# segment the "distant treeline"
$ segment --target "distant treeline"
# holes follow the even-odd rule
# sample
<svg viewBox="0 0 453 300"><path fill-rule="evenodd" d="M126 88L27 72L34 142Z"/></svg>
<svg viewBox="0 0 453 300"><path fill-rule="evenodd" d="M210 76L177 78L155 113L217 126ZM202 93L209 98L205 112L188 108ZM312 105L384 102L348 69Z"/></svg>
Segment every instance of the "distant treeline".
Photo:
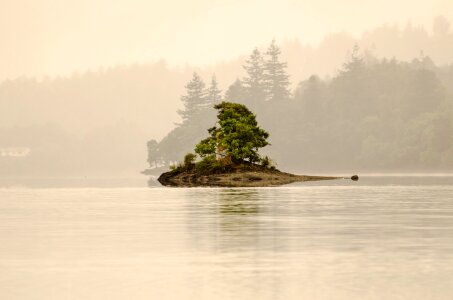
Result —
<svg viewBox="0 0 453 300"><path fill-rule="evenodd" d="M278 62L289 62L282 75L290 74L289 85L283 84L290 93L288 99L270 99L268 87L260 86L270 78L257 83L246 81L255 77L241 65L250 66L249 55L240 56L236 60L199 68L193 66L173 67L162 61L149 64L118 66L53 78L18 78L0 82L0 149L18 148L29 149L26 156L0 156L0 176L32 176L112 174L137 174L146 164L146 141L152 138L159 142L159 152L167 154L154 156L167 162L180 159L196 142L207 135L206 128L211 127L215 119L213 115L195 118L203 121L190 123L176 110L187 111L179 97L188 94L184 87L195 70L206 83L205 91L211 86L211 76L215 72L220 98L226 98L245 103L256 113L261 126L270 131L272 146L265 148L281 168L298 170L318 169L336 171L344 167L348 172L353 166L374 170L404 167L419 170L448 169L450 130L449 114L453 84L453 68L447 64L453 63L453 31L447 19L439 17L434 20L432 30L408 24L402 28L389 24L370 30L357 39L344 32L329 34L315 47L292 41L282 42ZM354 43L360 45L359 57L365 75L347 76L345 62L350 62ZM419 113L425 104L416 104L423 100L429 101L431 114ZM270 59L264 46L261 65ZM425 81L420 74L433 77ZM205 110L208 115L215 110Z"/></svg>
<svg viewBox="0 0 453 300"><path fill-rule="evenodd" d="M192 150L197 141L206 135L206 130L213 125L215 119L213 105L223 99L244 104L257 114L259 123L270 133L271 146L267 150L267 154L276 159L277 166L287 169L302 171L414 171L418 170L433 171L445 171L453 168L453 67L436 67L430 58L422 54L410 62L401 62L394 59L378 59L368 53L362 54L357 44L351 51L351 55L332 79L322 79L314 75L299 83L292 93L286 63L281 60L279 47L273 41L264 53L255 48L243 66L247 76L236 79L223 94L219 89L215 76L207 87L196 72L186 86L186 92L181 98L185 108L179 111L182 122L159 142L152 140L148 142L148 161L151 168L171 164Z"/></svg>
<svg viewBox="0 0 453 300"><path fill-rule="evenodd" d="M183 87L185 81L191 76L191 72L171 70L162 61L151 65L119 67L60 78L38 80L31 78L22 78L0 82L0 148L23 147L30 149L29 154L25 157L0 156L0 176L10 176L103 175L138 174L146 161L146 142L150 137L160 137L174 127L172 120L177 118L176 109L179 104L179 96L181 92L173 87Z"/></svg>

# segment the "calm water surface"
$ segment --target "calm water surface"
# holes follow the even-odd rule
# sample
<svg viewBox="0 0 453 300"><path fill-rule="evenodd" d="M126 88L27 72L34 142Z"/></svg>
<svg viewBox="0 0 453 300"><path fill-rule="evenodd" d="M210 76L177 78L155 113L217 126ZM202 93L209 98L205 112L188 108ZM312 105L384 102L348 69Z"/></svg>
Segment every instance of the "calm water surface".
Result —
<svg viewBox="0 0 453 300"><path fill-rule="evenodd" d="M268 299L453 299L453 177L366 177L357 182L343 180L333 182L301 183L275 188L243 189L211 188L68 188L0 188L0 299Z"/></svg>

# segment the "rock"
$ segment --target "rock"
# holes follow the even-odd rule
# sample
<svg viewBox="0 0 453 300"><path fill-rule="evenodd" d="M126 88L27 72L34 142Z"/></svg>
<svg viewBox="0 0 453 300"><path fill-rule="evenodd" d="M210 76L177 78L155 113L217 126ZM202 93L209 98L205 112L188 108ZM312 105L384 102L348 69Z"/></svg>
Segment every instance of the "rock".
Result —
<svg viewBox="0 0 453 300"><path fill-rule="evenodd" d="M351 180L356 181L360 180L359 179L359 176L357 175L353 175L351 178Z"/></svg>
<svg viewBox="0 0 453 300"><path fill-rule="evenodd" d="M200 186L239 187L258 187L275 186L292 183L293 182L304 181L327 180L338 179L341 177L314 176L300 175L296 175L278 171L276 170L265 170L261 171L240 171L228 172L217 174L199 174L195 172L176 172L172 171L164 173L157 179L163 186L183 186L187 187Z"/></svg>

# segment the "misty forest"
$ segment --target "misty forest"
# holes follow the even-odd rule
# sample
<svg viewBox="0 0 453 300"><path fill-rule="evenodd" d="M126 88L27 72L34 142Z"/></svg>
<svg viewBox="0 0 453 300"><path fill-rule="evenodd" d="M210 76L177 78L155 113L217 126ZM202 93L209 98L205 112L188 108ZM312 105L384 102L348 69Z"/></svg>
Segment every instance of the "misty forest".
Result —
<svg viewBox="0 0 453 300"><path fill-rule="evenodd" d="M262 55L259 49L254 50L244 65L247 75L231 84L223 95L219 89L214 75L207 86L196 72L186 86L186 93L181 99L186 107L179 112L183 121L159 142L152 140L148 142L148 161L152 167L167 165L177 160L189 151L215 121L213 107L223 99L244 104L252 108L265 128L271 132L271 148L268 153L280 164L292 169L329 170L347 170L351 168L363 170L387 170L394 168L401 170L440 169L453 166L453 112L452 108L453 100L447 89L449 69L437 68L429 57L423 55L409 62L400 62L395 59L379 59L359 52L359 47L355 45L348 59L335 77L326 81L314 75L299 83L293 94L286 68L286 62L281 61L279 47L273 42Z"/></svg>
<svg viewBox="0 0 453 300"><path fill-rule="evenodd" d="M136 171L147 168L167 168L193 149L215 123L214 105L224 100L244 104L256 113L259 124L270 133L270 145L262 151L274 159L277 166L291 171L324 172L358 171L362 172L397 171L441 171L453 168L453 33L446 18L436 18L432 34L422 28L408 25L404 30L387 25L368 32L360 39L355 39L344 33L329 36L315 49L296 42L286 42L281 46L275 42L253 49L250 54L235 61L204 68L191 67L171 68L163 61L150 65L135 65L88 72L67 77L44 79L21 78L4 81L0 86L0 148L20 147L31 152L23 157L3 153L0 157L0 171L15 175L48 173L53 174L82 174Z"/></svg>

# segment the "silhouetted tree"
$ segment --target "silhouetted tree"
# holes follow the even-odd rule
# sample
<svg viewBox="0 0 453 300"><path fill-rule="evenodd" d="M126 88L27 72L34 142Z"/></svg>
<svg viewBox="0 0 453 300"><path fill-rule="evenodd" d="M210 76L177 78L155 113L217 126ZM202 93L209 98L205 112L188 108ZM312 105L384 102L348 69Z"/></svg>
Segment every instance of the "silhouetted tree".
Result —
<svg viewBox="0 0 453 300"><path fill-rule="evenodd" d="M267 101L260 105L259 122L272 133L272 149L266 149L264 153L276 158L280 166L308 170L324 171L357 169L366 170L418 170L432 168L445 169L453 167L453 142L449 137L453 135L453 66L440 68L427 56L418 57L411 62L364 57L356 44L341 69L332 79L325 80L313 75L297 86L293 101ZM258 150L255 146L242 143L250 138L249 130L253 125L235 118L236 113L228 108L224 112L226 117L209 130L210 136L197 145L197 153L209 157L214 161L223 155L231 155L234 159L255 162L258 158L249 149ZM167 161L177 161L205 136L205 129L216 122L213 120L202 124L207 117L196 117L197 122L188 122L176 128L158 144L159 155ZM247 103L252 80L245 85L237 79L226 91L225 98L229 101ZM258 55L255 50L246 66L254 66L250 62L257 61ZM225 138L236 150L229 149L221 140ZM269 75L265 66L265 76Z"/></svg>
<svg viewBox="0 0 453 300"><path fill-rule="evenodd" d="M206 98L205 105L202 109L201 113L197 121L197 123L201 125L202 129L208 127L215 123L215 111L212 109L215 105L220 103L222 98L222 91L218 88L218 84L215 75L213 75L211 81L210 85L206 92Z"/></svg>
<svg viewBox="0 0 453 300"><path fill-rule="evenodd" d="M343 65L343 69L340 73L354 73L363 70L364 66L364 60L362 56L360 54L360 49L357 43L353 47L349 60L346 61Z"/></svg>
<svg viewBox="0 0 453 300"><path fill-rule="evenodd" d="M374 85L374 82L370 73L370 69L366 67L364 60L360 52L359 46L355 44L350 55L344 63L338 75L332 81L331 92L337 100L332 102L333 114L340 120L348 120L352 122L358 118L371 113L375 108L376 101L369 98L373 96L369 93Z"/></svg>
<svg viewBox="0 0 453 300"><path fill-rule="evenodd" d="M181 97L181 100L184 104L184 110L178 110L178 112L182 118L183 122L184 123L197 118L201 114L202 110L206 107L206 95L205 84L197 73L194 72L192 78L185 87L186 89L186 94Z"/></svg>
<svg viewBox="0 0 453 300"><path fill-rule="evenodd" d="M297 105L293 110L293 112L304 118L304 121L316 122L322 120L326 117L325 104L326 90L326 86L324 82L316 75L312 75L310 78L304 81L300 82L295 92L294 99L294 105ZM294 115L294 119L298 117Z"/></svg>
<svg viewBox="0 0 453 300"><path fill-rule="evenodd" d="M147 162L148 162L150 167L153 168L157 167L158 165L158 143L156 140L152 139L147 142L148 157Z"/></svg>
<svg viewBox="0 0 453 300"><path fill-rule="evenodd" d="M207 108L212 109L212 107L220 102L222 98L221 94L222 92L218 87L218 83L214 74L212 77L210 86L207 91L206 100L206 104Z"/></svg>
<svg viewBox="0 0 453 300"><path fill-rule="evenodd" d="M260 102L266 101L265 79L264 74L264 60L259 50L255 48L252 53L246 61L246 63L243 67L247 73L247 76L242 80L246 94L246 99L247 103L251 105L253 109L256 108Z"/></svg>
<svg viewBox="0 0 453 300"><path fill-rule="evenodd" d="M264 75L268 101L282 101L290 99L289 80L289 76L286 70L287 66L287 62L281 62L279 57L282 52L276 44L274 39L266 51L267 59L265 62L264 69Z"/></svg>
<svg viewBox="0 0 453 300"><path fill-rule="evenodd" d="M244 103L246 98L246 92L242 82L240 79L236 79L234 83L230 85L225 94L225 99L231 102L235 102Z"/></svg>

